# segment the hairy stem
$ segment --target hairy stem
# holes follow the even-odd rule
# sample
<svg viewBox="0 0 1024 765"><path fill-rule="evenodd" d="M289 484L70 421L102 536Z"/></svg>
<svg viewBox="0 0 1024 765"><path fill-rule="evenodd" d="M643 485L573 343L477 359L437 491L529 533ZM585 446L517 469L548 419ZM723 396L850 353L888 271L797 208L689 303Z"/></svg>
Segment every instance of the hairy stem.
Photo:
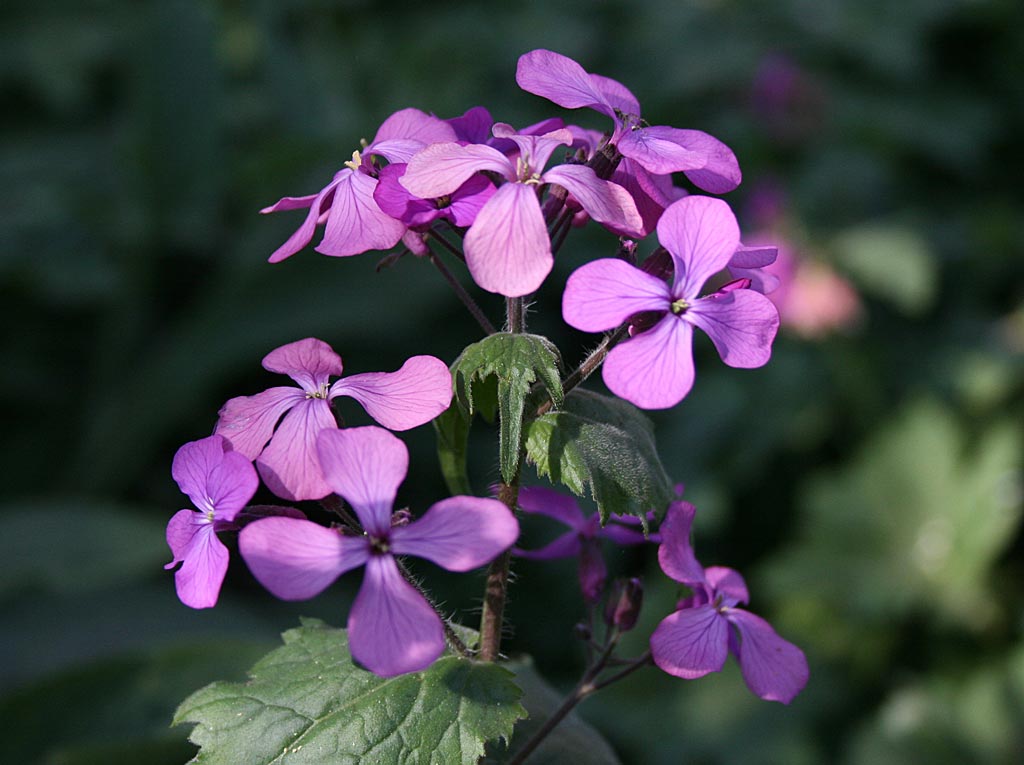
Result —
<svg viewBox="0 0 1024 765"><path fill-rule="evenodd" d="M586 380L603 362L611 348L623 339L628 332L629 323L625 323L605 336L600 343L574 371L567 376L563 382L563 392L566 394ZM538 407L535 416L539 417L548 412L553 405L553 401L549 399Z"/></svg>
<svg viewBox="0 0 1024 765"><path fill-rule="evenodd" d="M480 632L480 649L478 658L484 661L494 661L499 659L504 610L506 602L511 554L509 549L490 564L486 581ZM514 514L516 510L518 495L518 474L511 484L499 484L497 498Z"/></svg>

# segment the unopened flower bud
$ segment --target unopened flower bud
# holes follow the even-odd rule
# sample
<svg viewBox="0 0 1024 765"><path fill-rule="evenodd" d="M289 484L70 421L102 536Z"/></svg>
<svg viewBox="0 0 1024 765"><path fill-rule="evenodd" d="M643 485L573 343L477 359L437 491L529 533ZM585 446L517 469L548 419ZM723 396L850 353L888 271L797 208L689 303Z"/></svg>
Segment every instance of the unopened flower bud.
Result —
<svg viewBox="0 0 1024 765"><path fill-rule="evenodd" d="M412 516L409 510L404 508L394 512L391 518L391 527L394 528L408 525L412 520Z"/></svg>
<svg viewBox="0 0 1024 765"><path fill-rule="evenodd" d="M627 580L618 579L613 583L609 597L606 604L605 615L606 623L624 632L632 629L635 625L642 605L643 595L643 588L642 581L638 578L632 578Z"/></svg>

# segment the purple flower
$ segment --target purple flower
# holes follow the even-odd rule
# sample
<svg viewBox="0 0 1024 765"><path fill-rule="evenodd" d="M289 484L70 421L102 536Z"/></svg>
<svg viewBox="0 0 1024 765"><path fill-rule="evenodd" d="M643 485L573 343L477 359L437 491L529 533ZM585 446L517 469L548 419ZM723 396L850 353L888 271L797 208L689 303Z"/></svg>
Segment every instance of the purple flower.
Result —
<svg viewBox="0 0 1024 765"><path fill-rule="evenodd" d="M521 88L566 108L591 108L613 119L616 125L610 140L624 157L628 157L650 172L659 175L681 171L699 188L717 194L731 191L739 185L742 177L735 155L726 145L702 131L681 129L665 126L650 126L641 118L639 102L625 86L615 80L587 72L574 60L549 50L539 49L520 56L515 79Z"/></svg>
<svg viewBox="0 0 1024 765"><path fill-rule="evenodd" d="M736 606L749 600L747 588L739 573L723 566L703 569L695 557L689 541L695 509L691 504L680 501L671 505L661 529L663 541L658 552L660 567L669 577L691 588L694 594L680 602L677 610L662 621L651 636L650 643L654 663L665 672L686 679L694 679L721 670L729 651L737 655L745 681L751 691L762 699L789 703L806 685L809 675L806 658L798 647L782 639L764 619Z"/></svg>
<svg viewBox="0 0 1024 765"><path fill-rule="evenodd" d="M579 576L581 589L587 602L596 602L600 597L607 575L607 569L600 550L600 541L603 537L621 545L633 545L651 541L657 543L661 539L655 534L647 538L639 528L640 520L632 516L612 514L604 528L600 524L600 516L596 513L586 517L574 498L545 487L523 487L519 491L518 505L524 512L544 515L565 524L570 529L545 546L535 550L514 549L513 553L520 557L537 560L549 560L579 555Z"/></svg>
<svg viewBox="0 0 1024 765"><path fill-rule="evenodd" d="M239 550L256 578L277 597L287 600L303 600L317 595L343 573L365 564L364 578L348 620L348 640L353 657L377 675L390 676L424 669L444 651L443 622L425 598L405 580L394 556L409 555L425 558L451 571L464 572L482 566L513 544L518 535L518 524L511 512L496 499L461 496L450 497L431 506L421 518L405 525L392 525L392 510L397 491L407 472L409 455L402 441L376 426L322 431L318 440L319 457L328 485L351 505L363 527L363 535L354 536L307 521L290 518L271 518L250 523L239 535Z"/></svg>
<svg viewBox="0 0 1024 765"><path fill-rule="evenodd" d="M591 168L581 165L559 165L544 173L544 168L556 147L573 143L573 136L568 130L560 129L539 135L517 133L509 124L497 123L492 130L494 137L512 140L520 150L511 158L494 147L480 144L437 143L426 148L411 159L400 183L415 196L426 199L441 197L452 193L478 172L491 171L507 180L479 211L464 240L466 262L475 282L483 289L510 297L522 296L536 291L553 266L551 244L537 193L538 186L555 183L567 189L592 218L625 231L636 231L643 225L634 202L626 191L613 183L599 179Z"/></svg>
<svg viewBox="0 0 1024 765"><path fill-rule="evenodd" d="M280 497L293 500L319 499L332 491L322 476L316 450L316 438L321 429L338 427L329 403L337 396L349 396L357 400L374 420L392 430L406 430L430 421L449 406L451 398L451 376L445 363L432 356L412 356L397 372L358 374L329 383L329 377L342 374L342 360L324 341L308 338L275 349L262 360L264 369L290 376L300 387L285 386L271 388L258 394L230 399L221 409L215 432L228 440L234 450L255 461L260 474L268 488Z"/></svg>
<svg viewBox="0 0 1024 765"><path fill-rule="evenodd" d="M767 363L779 322L778 311L766 296L735 283L704 297L699 294L706 280L729 265L739 246L739 232L735 217L725 201L701 196L688 196L668 206L657 225L658 238L673 260L672 285L619 259L600 259L582 266L569 277L563 297L563 317L569 325L591 333L613 329L639 313L654 312L661 318L651 328L614 347L603 364L603 379L612 392L642 408L657 409L674 406L691 391L694 375L692 352L693 325L708 333L723 361L730 366L750 369Z"/></svg>
<svg viewBox="0 0 1024 765"><path fill-rule="evenodd" d="M231 450L227 441L220 434L184 444L176 453L172 465L172 475L182 492L188 495L198 510L182 509L171 518L166 528L166 538L174 559L164 567L169 570L179 563L184 564L175 573L175 583L179 600L193 608L206 608L215 606L228 565L228 550L216 536L216 532L235 528L233 521L239 512L253 496L258 486L258 478L252 464L243 454Z"/></svg>
<svg viewBox="0 0 1024 765"><path fill-rule="evenodd" d="M355 151L351 159L318 194L301 197L285 197L260 212L269 213L286 210L310 208L304 223L268 259L273 263L286 259L300 250L310 242L318 225L325 224L324 240L314 249L323 254L333 256L352 256L371 250L386 250L397 244L406 232L406 225L385 213L374 199L378 170L371 157L379 155L394 163L405 163L418 151L431 142L455 140L455 129L444 121L415 109L405 109L392 114L380 127L373 141L361 151Z"/></svg>

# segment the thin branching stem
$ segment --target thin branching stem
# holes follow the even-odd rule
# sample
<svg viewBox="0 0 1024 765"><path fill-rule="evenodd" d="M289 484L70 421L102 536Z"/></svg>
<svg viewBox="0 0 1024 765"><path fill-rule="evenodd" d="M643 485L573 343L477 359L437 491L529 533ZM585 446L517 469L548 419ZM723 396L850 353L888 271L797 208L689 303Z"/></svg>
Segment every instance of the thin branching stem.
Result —
<svg viewBox="0 0 1024 765"><path fill-rule="evenodd" d="M430 252L428 257L444 278L486 334L493 334L497 331L477 304L461 284L435 253ZM443 238L431 232L433 241L443 242L450 247L451 245Z"/></svg>

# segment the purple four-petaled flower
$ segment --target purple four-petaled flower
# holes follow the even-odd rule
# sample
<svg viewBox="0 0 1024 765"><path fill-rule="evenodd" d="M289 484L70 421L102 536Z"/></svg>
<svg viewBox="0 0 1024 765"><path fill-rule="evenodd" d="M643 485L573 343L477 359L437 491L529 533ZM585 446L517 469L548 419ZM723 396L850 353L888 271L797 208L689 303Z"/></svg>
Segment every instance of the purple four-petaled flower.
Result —
<svg viewBox="0 0 1024 765"><path fill-rule="evenodd" d="M407 472L408 453L404 444L390 433L375 426L323 431L317 441L319 460L329 487L350 503L365 532L358 537L295 518L269 518L249 524L239 535L239 550L254 575L273 594L288 601L313 598L347 570L366 565L363 581L347 622L350 651L360 663L378 675L391 676L426 668L443 652L445 643L441 619L423 596L405 578L394 556L409 555L425 558L449 570L463 572L484 565L512 545L520 532L514 515L496 499L462 496L451 497L432 505L422 517L406 525L392 526L392 510L397 491Z"/></svg>
<svg viewBox="0 0 1024 765"><path fill-rule="evenodd" d="M710 336L723 362L732 367L753 368L767 363L779 322L777 308L761 293L742 287L750 282L733 283L708 296L699 296L704 283L731 262L740 244L738 224L726 202L705 196L687 196L667 208L656 226L659 240L674 261L672 285L619 259L600 259L582 266L569 277L563 297L563 317L569 325L591 333L613 329L640 313L654 312L661 317L655 325L612 348L603 365L603 379L613 393L645 409L671 408L690 392L694 377L692 350L693 326L697 326Z"/></svg>
<svg viewBox="0 0 1024 765"><path fill-rule="evenodd" d="M737 656L745 682L753 693L761 698L788 704L806 685L809 675L807 660L798 647L781 638L765 620L737 606L749 602L747 586L738 572L724 567L703 568L696 559L689 541L695 508L685 501L672 502L661 528L662 540L658 554L660 566L669 577L691 588L694 594L679 603L676 611L662 621L651 636L650 643L654 663L667 673L687 679L694 679L721 670L730 650Z"/></svg>
<svg viewBox="0 0 1024 765"><path fill-rule="evenodd" d="M221 409L215 432L228 439L233 449L254 461L267 487L277 495L290 500L319 499L331 492L321 472L316 450L316 437L322 429L338 427L329 403L338 396L348 396L357 400L374 420L392 430L405 430L427 423L449 407L451 396L451 376L445 363L433 356L416 356L408 359L397 372L356 374L330 383L328 378L342 374L342 360L327 343L313 337L276 348L264 358L262 364L268 371L289 375L299 386L274 387L255 395L230 399Z"/></svg>
<svg viewBox="0 0 1024 765"><path fill-rule="evenodd" d="M176 453L172 463L172 475L182 492L188 495L198 510L182 509L171 518L166 528L166 538L174 559L164 567L169 569L180 563L184 564L175 573L176 590L180 600L192 608L208 608L216 604L228 565L228 551L215 532L236 528L232 522L256 491L259 481L251 462L241 453L230 450L230 444L220 435L213 436L184 444Z"/></svg>

